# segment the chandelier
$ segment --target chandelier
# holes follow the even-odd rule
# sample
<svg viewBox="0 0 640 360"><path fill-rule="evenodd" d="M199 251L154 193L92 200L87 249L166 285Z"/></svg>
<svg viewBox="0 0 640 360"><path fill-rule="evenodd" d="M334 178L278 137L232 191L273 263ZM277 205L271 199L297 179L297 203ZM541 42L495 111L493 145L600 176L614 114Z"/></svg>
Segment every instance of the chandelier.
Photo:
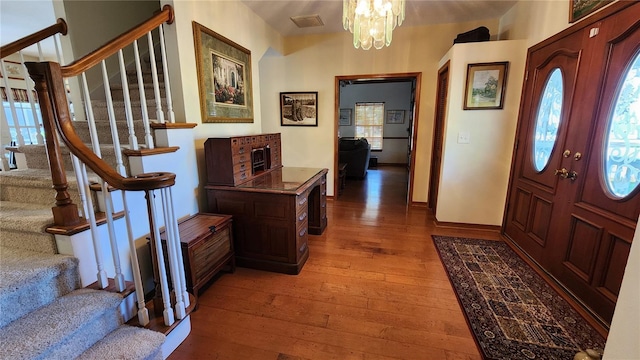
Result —
<svg viewBox="0 0 640 360"><path fill-rule="evenodd" d="M349 30L353 35L353 43L355 48L360 48L367 50L373 47L380 49L391 44L392 38L392 32L395 27L401 25L405 17L405 0L343 0L343 25L345 30Z"/></svg>

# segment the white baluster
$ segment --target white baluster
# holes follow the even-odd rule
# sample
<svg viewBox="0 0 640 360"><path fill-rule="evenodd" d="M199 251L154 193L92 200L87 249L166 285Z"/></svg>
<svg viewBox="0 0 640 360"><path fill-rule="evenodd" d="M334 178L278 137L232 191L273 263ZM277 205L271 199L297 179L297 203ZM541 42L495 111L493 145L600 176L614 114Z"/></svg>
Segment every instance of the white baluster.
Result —
<svg viewBox="0 0 640 360"><path fill-rule="evenodd" d="M164 114L162 108L162 101L160 93L157 71L154 46L153 42L152 33L148 31L147 35L148 41L150 62L153 82L154 95L156 103L157 120L161 123L165 122Z"/></svg>
<svg viewBox="0 0 640 360"><path fill-rule="evenodd" d="M137 138L135 132L132 110L126 71L123 54L122 50L118 50L118 55L121 78L122 88L125 106L125 114L128 128L129 138L129 145L132 150L139 150Z"/></svg>
<svg viewBox="0 0 640 360"><path fill-rule="evenodd" d="M78 186L78 188L81 200L81 209L82 215L85 219L89 216L87 215L89 211L87 203L87 198L85 188L83 185L83 179L81 173L81 165L79 160L73 153L70 154L74 171Z"/></svg>
<svg viewBox="0 0 640 360"><path fill-rule="evenodd" d="M30 80L29 76L24 76L25 87L29 103L31 107L33 119L36 130L36 144L44 144L44 140L43 133L41 129L41 121L39 112L36 108L36 103L31 90L34 87L30 84ZM28 74L28 70L25 65L24 57L22 51L19 51L19 53L24 74ZM26 116L25 118L25 124L26 122Z"/></svg>
<svg viewBox="0 0 640 360"><path fill-rule="evenodd" d="M107 222L107 226L115 272L114 281L116 290L119 292L125 291L126 287L124 276L122 273L121 265L119 255L119 248L117 243L117 239L115 234L113 214L113 203L111 195L108 188L108 184L103 180L101 186L103 200L106 208L105 211Z"/></svg>
<svg viewBox="0 0 640 360"><path fill-rule="evenodd" d="M175 308L176 317L179 319L185 318L186 314L185 307L181 293L182 283L178 262L176 258L179 254L179 243L178 245L178 249L176 249L174 223L170 214L171 210L170 204L168 202L168 195L165 187L161 190L161 194L165 226L165 232L169 263L175 297L176 301Z"/></svg>
<svg viewBox="0 0 640 360"><path fill-rule="evenodd" d="M172 192L172 187L166 188L167 196L168 200L167 201L168 205L167 207L171 217L171 221L174 225L173 229L174 231L174 235L173 237L178 250L177 258L178 264L178 268L180 272L180 278L182 282L182 285L180 289L182 296L185 308L190 305L190 301L186 286L185 268L182 253L181 241L180 239L179 230L176 217L175 216L175 210L173 205Z"/></svg>
<svg viewBox="0 0 640 360"><path fill-rule="evenodd" d="M8 82L8 76L3 76L4 83L5 87L5 92L7 96L7 100L9 103L10 108L13 121L13 126L16 130L16 139L19 146L25 145L25 143L17 113L13 97L13 93L11 88ZM8 74L5 64L5 60L0 60L0 64L2 69L2 73L6 75Z"/></svg>
<svg viewBox="0 0 640 360"><path fill-rule="evenodd" d="M138 321L142 326L146 326L149 322L149 316L144 297L144 288L140 271L140 266L138 260L135 239L133 233L129 209L128 208L127 200L125 191L121 191L123 204L124 206L125 218L127 230L129 247L132 266L132 271L136 292L136 296L138 307Z"/></svg>
<svg viewBox="0 0 640 360"><path fill-rule="evenodd" d="M144 129L145 133L145 141L148 149L152 149L155 147L153 137L151 136L151 132L145 92L144 81L141 68L140 58L137 40L134 40L133 46L134 50L134 54L136 67L136 72L138 85L140 98Z"/></svg>
<svg viewBox="0 0 640 360"><path fill-rule="evenodd" d="M167 104L167 111L170 123L175 123L175 117L172 104L172 97L171 93L169 75L165 44L164 37L164 25L162 25L157 29L159 30L162 61L164 78L165 92Z"/></svg>
<svg viewBox="0 0 640 360"><path fill-rule="evenodd" d="M102 289L106 288L108 285L108 281L107 274L104 268L104 264L101 246L100 236L97 230L97 225L95 217L93 200L91 196L87 196L87 201L88 215L92 240L94 248L94 253L96 260L98 273L97 271L98 286ZM85 193L90 193L88 177L85 164L81 164L81 170L82 184L85 188Z"/></svg>
<svg viewBox="0 0 640 360"><path fill-rule="evenodd" d="M93 150L95 154L99 157L101 157L101 152L99 144L99 140L97 136L97 131L95 123L95 119L92 106L89 92L85 73L84 71L81 76L81 79L83 91L84 101L86 113L88 117L88 123L91 141Z"/></svg>
<svg viewBox="0 0 640 360"><path fill-rule="evenodd" d="M120 143L118 134L117 129L117 125L114 111L113 104L105 60L101 62L102 67L102 71L105 95L107 103L107 108L109 116L109 120L111 127L111 131L114 149L114 153L116 158L116 169L120 174L126 173L123 162Z"/></svg>
<svg viewBox="0 0 640 360"><path fill-rule="evenodd" d="M153 232L155 240L154 244L156 252L157 264L157 269L160 282L164 311L163 309L164 322L167 327L173 324L175 320L173 310L170 303L169 287L166 272L164 257L157 219L154 197L154 190L147 190L145 191L149 216L150 230Z"/></svg>

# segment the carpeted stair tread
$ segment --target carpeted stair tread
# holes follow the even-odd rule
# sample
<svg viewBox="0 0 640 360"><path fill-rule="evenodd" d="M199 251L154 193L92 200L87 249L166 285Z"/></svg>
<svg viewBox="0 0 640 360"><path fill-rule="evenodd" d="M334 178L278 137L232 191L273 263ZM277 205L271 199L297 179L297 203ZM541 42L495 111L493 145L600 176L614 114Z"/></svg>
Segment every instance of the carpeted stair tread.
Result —
<svg viewBox="0 0 640 360"><path fill-rule="evenodd" d="M161 347L165 339L164 335L158 332L126 325L122 325L117 329L98 342L85 352L78 357L77 360L88 360L121 359L132 360L143 359L148 360L163 359Z"/></svg>
<svg viewBox="0 0 640 360"><path fill-rule="evenodd" d="M120 326L120 322L117 307L122 301L122 297L118 294L88 289L79 289L57 299L52 303L10 323L2 329L2 345L0 349L0 359L39 359L44 358L67 359L77 357L106 335Z"/></svg>
<svg viewBox="0 0 640 360"><path fill-rule="evenodd" d="M46 205L35 203L23 203L0 200L0 246L8 248L13 248L52 254L57 253L57 247L54 236L45 232L46 227L53 223L53 217L51 207L53 203ZM11 193L12 189L4 187L2 188L3 196L7 193ZM28 193L33 196L33 190ZM12 197L18 197L15 193ZM24 194L24 198L30 198ZM54 195L46 193L51 197Z"/></svg>
<svg viewBox="0 0 640 360"><path fill-rule="evenodd" d="M18 147L18 151L25 155L27 165L29 169L49 169L49 164L46 152L45 145L24 145ZM71 161L69 148L61 144L60 149L60 153L62 156L64 167L67 172L67 180L70 185L77 182L74 173L68 171L74 169ZM113 168L116 168L115 150L113 144L103 144L100 146L102 159ZM122 160L125 168L128 168L128 156L122 156ZM122 148L126 148L126 144L122 142ZM49 174L49 180L51 177Z"/></svg>
<svg viewBox="0 0 640 360"><path fill-rule="evenodd" d="M50 205L4 201L0 201L0 230L11 230L33 232L41 232L45 230L47 226L53 223L53 217Z"/></svg>
<svg viewBox="0 0 640 360"><path fill-rule="evenodd" d="M12 248L0 247L0 328L14 320L28 313L52 302L56 298L64 295L78 288L80 284L77 275L78 259L70 256L44 253Z"/></svg>

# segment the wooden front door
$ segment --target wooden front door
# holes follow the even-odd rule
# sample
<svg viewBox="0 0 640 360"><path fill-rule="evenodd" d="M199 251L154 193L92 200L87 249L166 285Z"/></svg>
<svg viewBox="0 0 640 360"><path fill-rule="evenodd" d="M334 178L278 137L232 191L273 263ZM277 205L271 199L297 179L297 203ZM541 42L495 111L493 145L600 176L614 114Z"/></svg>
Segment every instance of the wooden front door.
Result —
<svg viewBox="0 0 640 360"><path fill-rule="evenodd" d="M637 185L640 168L640 83L640 60L637 61L638 71L633 69L640 51L640 5L610 8L609 15L577 30L571 28L557 36L530 49L517 136L517 146L503 231L537 263L590 309L604 324L610 324L640 209L640 197ZM615 178L623 182L627 190L619 190ZM628 82L629 74L636 79Z"/></svg>

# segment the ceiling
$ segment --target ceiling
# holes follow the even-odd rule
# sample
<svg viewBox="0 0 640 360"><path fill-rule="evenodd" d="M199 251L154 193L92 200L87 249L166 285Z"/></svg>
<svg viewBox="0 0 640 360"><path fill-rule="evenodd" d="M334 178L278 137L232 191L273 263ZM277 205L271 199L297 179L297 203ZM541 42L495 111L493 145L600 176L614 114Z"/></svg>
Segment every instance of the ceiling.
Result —
<svg viewBox="0 0 640 360"><path fill-rule="evenodd" d="M342 0L240 0L277 31L284 36L292 36L323 33L333 33L343 31L342 22ZM498 18L510 9L517 1L509 0L406 0L405 21L402 26L418 26L431 24L463 22ZM319 14L325 26L300 29L291 21L289 17L314 15Z"/></svg>
<svg viewBox="0 0 640 360"><path fill-rule="evenodd" d="M332 33L344 31L342 27L342 0L240 0L283 36L293 36L309 34ZM501 16L518 1L511 0L406 0L406 18L403 27L442 23L463 22L487 19L493 19ZM4 45L55 23L56 19L53 8L53 0L31 0L27 1L5 0L0 0L0 44ZM289 17L312 15L318 14L324 23L322 27L299 28L291 21Z"/></svg>

